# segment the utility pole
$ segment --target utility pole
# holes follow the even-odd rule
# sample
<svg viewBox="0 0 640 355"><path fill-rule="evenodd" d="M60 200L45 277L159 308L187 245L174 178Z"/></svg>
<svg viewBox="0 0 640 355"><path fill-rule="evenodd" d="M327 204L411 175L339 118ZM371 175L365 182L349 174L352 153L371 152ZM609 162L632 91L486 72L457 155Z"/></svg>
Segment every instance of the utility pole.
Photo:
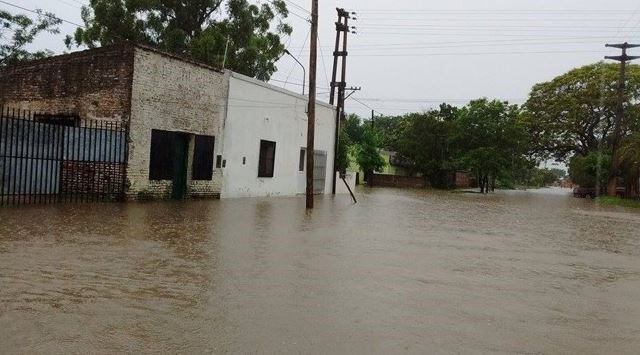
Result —
<svg viewBox="0 0 640 355"><path fill-rule="evenodd" d="M371 110L371 127L374 128L375 128L375 110Z"/></svg>
<svg viewBox="0 0 640 355"><path fill-rule="evenodd" d="M314 208L314 159L315 129L316 97L317 86L316 85L317 59L318 27L318 0L312 0L311 20L310 47L309 82L309 96L308 119L307 146L307 163L306 186L306 208L310 210Z"/></svg>
<svg viewBox="0 0 640 355"><path fill-rule="evenodd" d="M347 34L350 30L348 24L349 12L337 7L338 21L335 23L336 27L336 36L334 54L333 52L334 57L330 97L330 104L333 105L335 104L335 90L338 85L336 81L337 77L338 61L341 56L344 60L347 54L346 47L340 52L340 44L341 34L346 38L342 43L346 43Z"/></svg>
<svg viewBox="0 0 640 355"><path fill-rule="evenodd" d="M619 166L619 147L622 136L622 132L624 124L624 106L626 99L625 91L626 89L626 63L633 60L640 58L640 56L631 56L627 55L627 49L640 47L640 44L630 44L626 42L621 44L606 44L606 47L618 48L622 50L622 56L606 56L605 59L615 60L620 62L620 73L617 91L618 96L613 138L612 147L612 160L609 175L609 179L607 189L607 195L615 197L617 194L617 177Z"/></svg>
<svg viewBox="0 0 640 355"><path fill-rule="evenodd" d="M340 124L345 117L344 108L346 85L346 61L348 53L347 49L348 35L351 31L349 25L350 13L342 8L337 8L338 20L335 24L336 26L336 37L334 55L330 96L330 104L335 106L336 92L336 88L338 99L336 117L334 155L334 164L336 161L339 148L339 142ZM334 169L333 175L332 194L336 193L337 178L336 173L338 169ZM338 60L342 58L341 67L341 81L337 83ZM353 90L359 90L359 88L353 88ZM342 43L342 51L340 46Z"/></svg>

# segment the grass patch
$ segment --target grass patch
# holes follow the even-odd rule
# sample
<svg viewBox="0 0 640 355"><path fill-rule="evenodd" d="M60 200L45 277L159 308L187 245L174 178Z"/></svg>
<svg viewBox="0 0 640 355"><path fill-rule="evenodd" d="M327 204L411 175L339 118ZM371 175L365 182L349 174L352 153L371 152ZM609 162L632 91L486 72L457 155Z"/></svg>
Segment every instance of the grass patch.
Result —
<svg viewBox="0 0 640 355"><path fill-rule="evenodd" d="M640 200L632 199L625 199L617 197L599 197L596 199L596 203L606 206L614 206L632 208L640 208Z"/></svg>

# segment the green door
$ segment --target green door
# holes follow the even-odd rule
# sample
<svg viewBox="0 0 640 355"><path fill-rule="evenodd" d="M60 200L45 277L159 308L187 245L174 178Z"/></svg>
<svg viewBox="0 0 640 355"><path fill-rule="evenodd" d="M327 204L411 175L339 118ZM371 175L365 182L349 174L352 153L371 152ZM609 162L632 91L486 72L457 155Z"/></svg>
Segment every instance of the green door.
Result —
<svg viewBox="0 0 640 355"><path fill-rule="evenodd" d="M187 162L188 140L188 135L177 133L175 135L173 157L174 170L172 193L172 199L179 200L185 198L187 189Z"/></svg>

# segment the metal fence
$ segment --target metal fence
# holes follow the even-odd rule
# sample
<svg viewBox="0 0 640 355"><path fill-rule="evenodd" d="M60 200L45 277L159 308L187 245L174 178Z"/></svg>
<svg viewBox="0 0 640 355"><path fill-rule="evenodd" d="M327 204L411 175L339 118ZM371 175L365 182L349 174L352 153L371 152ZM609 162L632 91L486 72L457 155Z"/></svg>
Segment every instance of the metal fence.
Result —
<svg viewBox="0 0 640 355"><path fill-rule="evenodd" d="M62 202L78 202L120 200L124 197L126 160L128 146L126 128L121 122L110 122L95 120L83 120L70 116L41 114L18 110L1 108L0 113L0 205L11 205Z"/></svg>

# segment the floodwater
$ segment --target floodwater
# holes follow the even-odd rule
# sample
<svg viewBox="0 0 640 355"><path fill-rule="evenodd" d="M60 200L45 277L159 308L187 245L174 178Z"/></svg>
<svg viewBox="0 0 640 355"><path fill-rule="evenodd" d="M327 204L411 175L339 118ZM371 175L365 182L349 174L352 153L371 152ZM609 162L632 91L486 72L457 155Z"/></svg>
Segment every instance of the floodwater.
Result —
<svg viewBox="0 0 640 355"><path fill-rule="evenodd" d="M360 204L352 205L347 196L321 199L312 213L304 212L304 198L243 199L239 200L44 206L0 209L0 353L112 353L116 352L177 353L575 353L579 354L636 353L640 350L640 212L598 207L588 200L574 199L564 191L501 192L489 195L381 189L359 191Z"/></svg>

